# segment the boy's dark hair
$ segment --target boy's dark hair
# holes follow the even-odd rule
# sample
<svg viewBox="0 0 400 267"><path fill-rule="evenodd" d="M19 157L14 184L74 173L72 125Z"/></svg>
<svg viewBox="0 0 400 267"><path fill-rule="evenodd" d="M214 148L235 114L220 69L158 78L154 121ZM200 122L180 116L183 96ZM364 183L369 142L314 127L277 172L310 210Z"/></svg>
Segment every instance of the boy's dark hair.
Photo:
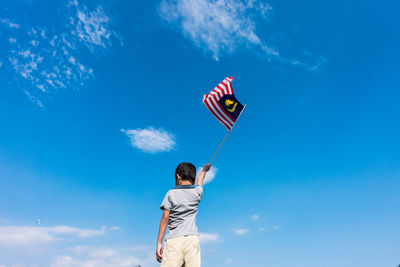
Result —
<svg viewBox="0 0 400 267"><path fill-rule="evenodd" d="M180 176L182 180L188 180L193 184L195 183L196 175L196 169L194 165L192 163L182 162L177 167L175 173L175 179L177 179L177 175L179 175Z"/></svg>

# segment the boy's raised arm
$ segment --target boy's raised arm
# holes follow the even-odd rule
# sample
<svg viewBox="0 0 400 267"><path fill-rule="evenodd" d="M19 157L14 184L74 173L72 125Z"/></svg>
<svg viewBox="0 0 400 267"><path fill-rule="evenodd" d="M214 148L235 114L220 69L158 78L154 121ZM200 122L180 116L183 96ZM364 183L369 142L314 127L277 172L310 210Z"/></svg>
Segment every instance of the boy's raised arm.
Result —
<svg viewBox="0 0 400 267"><path fill-rule="evenodd" d="M211 166L210 164L205 164L207 165L204 165L203 169L199 176L198 175L197 184L199 186L203 186L204 176L205 178L206 172L208 172L210 170Z"/></svg>

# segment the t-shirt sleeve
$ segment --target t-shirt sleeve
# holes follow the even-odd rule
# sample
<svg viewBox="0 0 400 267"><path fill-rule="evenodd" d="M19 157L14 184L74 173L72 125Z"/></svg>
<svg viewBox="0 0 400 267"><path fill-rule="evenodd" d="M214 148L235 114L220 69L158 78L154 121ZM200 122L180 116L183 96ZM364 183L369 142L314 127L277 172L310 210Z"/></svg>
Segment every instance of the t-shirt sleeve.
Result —
<svg viewBox="0 0 400 267"><path fill-rule="evenodd" d="M203 192L203 187L198 185L197 185L195 189L195 193L198 198L199 202L202 198Z"/></svg>
<svg viewBox="0 0 400 267"><path fill-rule="evenodd" d="M160 209L164 210L171 211L171 208L172 206L170 193L168 192L164 198L162 203L160 207Z"/></svg>

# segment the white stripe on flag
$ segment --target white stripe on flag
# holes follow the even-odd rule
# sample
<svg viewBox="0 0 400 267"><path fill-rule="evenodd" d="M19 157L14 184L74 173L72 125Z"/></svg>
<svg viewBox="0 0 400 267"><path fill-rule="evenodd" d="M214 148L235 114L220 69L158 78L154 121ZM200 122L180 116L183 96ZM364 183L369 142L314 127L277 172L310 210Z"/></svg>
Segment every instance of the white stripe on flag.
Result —
<svg viewBox="0 0 400 267"><path fill-rule="evenodd" d="M219 87L221 91L222 91L223 95L228 94L228 91L226 89L224 84L222 83L218 85L218 89Z"/></svg>
<svg viewBox="0 0 400 267"><path fill-rule="evenodd" d="M226 121L228 121L231 126L235 125L234 124L233 120L227 116L223 110L221 108L219 104L220 103L215 100L216 99L211 99L213 104L214 104L214 106L219 112Z"/></svg>
<svg viewBox="0 0 400 267"><path fill-rule="evenodd" d="M224 81L226 86L228 90L229 95L230 94L233 94L232 86L230 82L228 81L230 80L225 80L227 81Z"/></svg>
<svg viewBox="0 0 400 267"><path fill-rule="evenodd" d="M233 126L233 125L232 121L231 121L225 117L216 103L214 98L209 98L209 104L213 110L215 114L217 114L220 119L221 120L225 122L228 126Z"/></svg>
<svg viewBox="0 0 400 267"><path fill-rule="evenodd" d="M210 99L206 99L206 101L204 102L206 106L210 111L216 118L219 121L229 130L231 129L231 125L222 118L214 108L212 104L211 103Z"/></svg>
<svg viewBox="0 0 400 267"><path fill-rule="evenodd" d="M216 93L214 95L218 96L218 101L223 95L223 93L221 89L217 87L215 87L213 91Z"/></svg>

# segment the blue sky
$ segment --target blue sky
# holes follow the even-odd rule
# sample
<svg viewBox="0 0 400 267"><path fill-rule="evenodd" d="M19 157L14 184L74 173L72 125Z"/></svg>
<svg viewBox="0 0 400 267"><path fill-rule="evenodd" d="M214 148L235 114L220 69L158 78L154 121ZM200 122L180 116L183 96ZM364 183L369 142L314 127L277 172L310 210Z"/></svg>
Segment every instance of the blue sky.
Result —
<svg viewBox="0 0 400 267"><path fill-rule="evenodd" d="M174 169L181 161L191 161L198 167L208 163L227 131L209 112L200 100L227 76L232 76L235 95L247 107L215 161L199 210L198 223L201 235L203 266L321 267L396 266L400 263L399 244L400 198L399 85L398 64L400 53L399 3L392 1L264 1L256 0L68 1L3 1L0 10L0 212L0 266L14 267L53 266L158 266L155 260L155 247L160 216L159 206L165 194L174 184Z"/></svg>

